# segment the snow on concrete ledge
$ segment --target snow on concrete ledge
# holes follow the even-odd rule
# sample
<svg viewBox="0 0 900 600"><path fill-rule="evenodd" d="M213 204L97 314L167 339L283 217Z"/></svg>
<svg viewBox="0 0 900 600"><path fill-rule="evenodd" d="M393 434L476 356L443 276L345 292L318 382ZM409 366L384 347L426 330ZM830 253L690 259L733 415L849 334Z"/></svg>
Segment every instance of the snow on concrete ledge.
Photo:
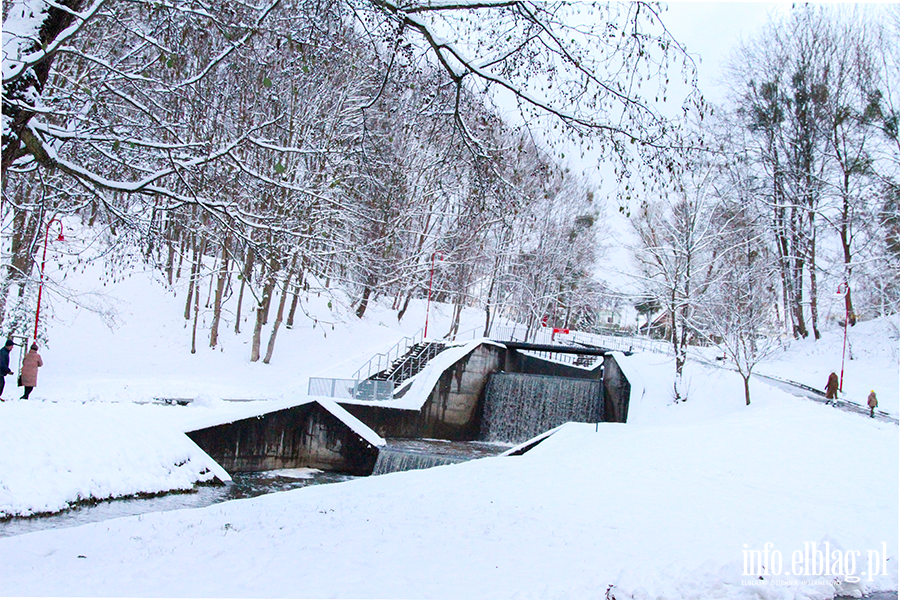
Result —
<svg viewBox="0 0 900 600"><path fill-rule="evenodd" d="M316 401L326 410L346 425L359 436L372 445L378 447L385 445L385 440L362 422L336 403L334 400L322 398L316 398Z"/></svg>
<svg viewBox="0 0 900 600"><path fill-rule="evenodd" d="M284 400L251 402L236 404L224 407L224 403L219 404L215 411L185 419L182 424L183 431L194 431L260 416L274 412L301 406L314 402L319 404L327 411L367 442L374 446L381 446L385 445L385 440L363 423L340 406L331 398L319 396L308 396L304 395L298 398Z"/></svg>

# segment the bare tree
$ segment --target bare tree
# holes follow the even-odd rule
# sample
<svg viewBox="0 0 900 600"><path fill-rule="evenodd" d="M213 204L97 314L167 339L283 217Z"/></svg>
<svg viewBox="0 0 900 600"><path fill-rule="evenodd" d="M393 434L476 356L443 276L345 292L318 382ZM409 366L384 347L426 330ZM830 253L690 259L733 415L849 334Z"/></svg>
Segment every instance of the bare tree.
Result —
<svg viewBox="0 0 900 600"><path fill-rule="evenodd" d="M663 310L668 323L666 336L673 346L676 374L673 393L676 402L686 401L681 380L689 342L699 337L697 311L717 273L718 231L716 227L716 205L712 196L712 183L715 172L714 166L698 161L687 171L691 174L667 196L656 200L643 200L638 212L631 217L631 224L638 237L638 246L633 250L639 272L637 276L645 298L652 298Z"/></svg>

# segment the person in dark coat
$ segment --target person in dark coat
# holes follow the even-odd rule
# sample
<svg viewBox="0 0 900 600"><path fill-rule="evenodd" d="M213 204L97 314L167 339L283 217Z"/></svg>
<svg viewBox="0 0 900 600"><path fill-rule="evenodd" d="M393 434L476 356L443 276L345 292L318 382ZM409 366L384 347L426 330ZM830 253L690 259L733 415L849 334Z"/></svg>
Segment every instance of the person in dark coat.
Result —
<svg viewBox="0 0 900 600"><path fill-rule="evenodd" d="M12 339L7 339L5 345L0 351L0 397L2 395L5 385L5 376L14 372L9 369L10 353L11 349L15 345ZM1 397L0 400L3 401Z"/></svg>
<svg viewBox="0 0 900 600"><path fill-rule="evenodd" d="M833 372L829 375L825 390L827 400L836 400L839 386L839 380L837 375ZM826 402L827 405L830 402Z"/></svg>
<svg viewBox="0 0 900 600"><path fill-rule="evenodd" d="M878 404L877 398L873 389L869 394L867 403L870 409L870 417L874 418L874 411Z"/></svg>
<svg viewBox="0 0 900 600"><path fill-rule="evenodd" d="M31 392L37 384L37 380L38 368L44 365L41 358L37 351L38 347L36 343L31 343L30 350L24 357L21 372L21 379L24 390L24 394L20 399L28 399Z"/></svg>

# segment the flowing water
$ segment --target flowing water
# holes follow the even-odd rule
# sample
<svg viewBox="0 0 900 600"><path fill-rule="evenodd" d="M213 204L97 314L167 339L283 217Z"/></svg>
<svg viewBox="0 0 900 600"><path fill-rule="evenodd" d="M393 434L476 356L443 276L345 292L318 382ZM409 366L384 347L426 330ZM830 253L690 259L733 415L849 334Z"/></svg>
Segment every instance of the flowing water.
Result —
<svg viewBox="0 0 900 600"><path fill-rule="evenodd" d="M315 469L284 469L286 470L234 474L232 483L222 485L197 485L188 493L172 493L146 498L124 498L76 505L65 511L46 516L15 518L0 521L0 537L8 537L41 530L71 527L93 522L154 512L203 507L230 500L247 498L314 485L340 482L357 478L352 476L320 471Z"/></svg>
<svg viewBox="0 0 900 600"><path fill-rule="evenodd" d="M506 373L494 373L490 378L487 385L481 431L481 440L514 443L524 442L546 431L570 421L594 423L601 421L602 409L602 382L598 380Z"/></svg>
<svg viewBox="0 0 900 600"><path fill-rule="evenodd" d="M417 439L388 439L386 445L381 449L372 475L380 475L394 472L429 468L437 466L462 462L473 459L497 455L508 449L510 445L485 442L454 442L443 440Z"/></svg>

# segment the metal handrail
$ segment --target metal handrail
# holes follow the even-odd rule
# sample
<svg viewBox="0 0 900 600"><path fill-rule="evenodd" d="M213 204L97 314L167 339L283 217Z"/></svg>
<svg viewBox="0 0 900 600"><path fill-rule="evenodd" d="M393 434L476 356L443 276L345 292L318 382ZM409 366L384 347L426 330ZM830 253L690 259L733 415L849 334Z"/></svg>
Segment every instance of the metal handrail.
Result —
<svg viewBox="0 0 900 600"><path fill-rule="evenodd" d="M425 364L446 348L446 346L440 342L434 341L423 341L424 346L417 355L412 355L406 354L403 361L399 364L397 369L389 373L388 378L396 382L402 382L417 374Z"/></svg>
<svg viewBox="0 0 900 600"><path fill-rule="evenodd" d="M352 377L357 380L368 379L373 373L377 373L389 367L392 361L398 358L407 352L409 348L424 339L424 328L422 328L411 336L404 337L386 352L377 354L355 372ZM377 361L377 366L373 371L372 364ZM382 368L382 360L384 360L384 365ZM365 376L361 375L365 370ZM403 347L401 351L401 344ZM390 357L394 354L393 358Z"/></svg>

